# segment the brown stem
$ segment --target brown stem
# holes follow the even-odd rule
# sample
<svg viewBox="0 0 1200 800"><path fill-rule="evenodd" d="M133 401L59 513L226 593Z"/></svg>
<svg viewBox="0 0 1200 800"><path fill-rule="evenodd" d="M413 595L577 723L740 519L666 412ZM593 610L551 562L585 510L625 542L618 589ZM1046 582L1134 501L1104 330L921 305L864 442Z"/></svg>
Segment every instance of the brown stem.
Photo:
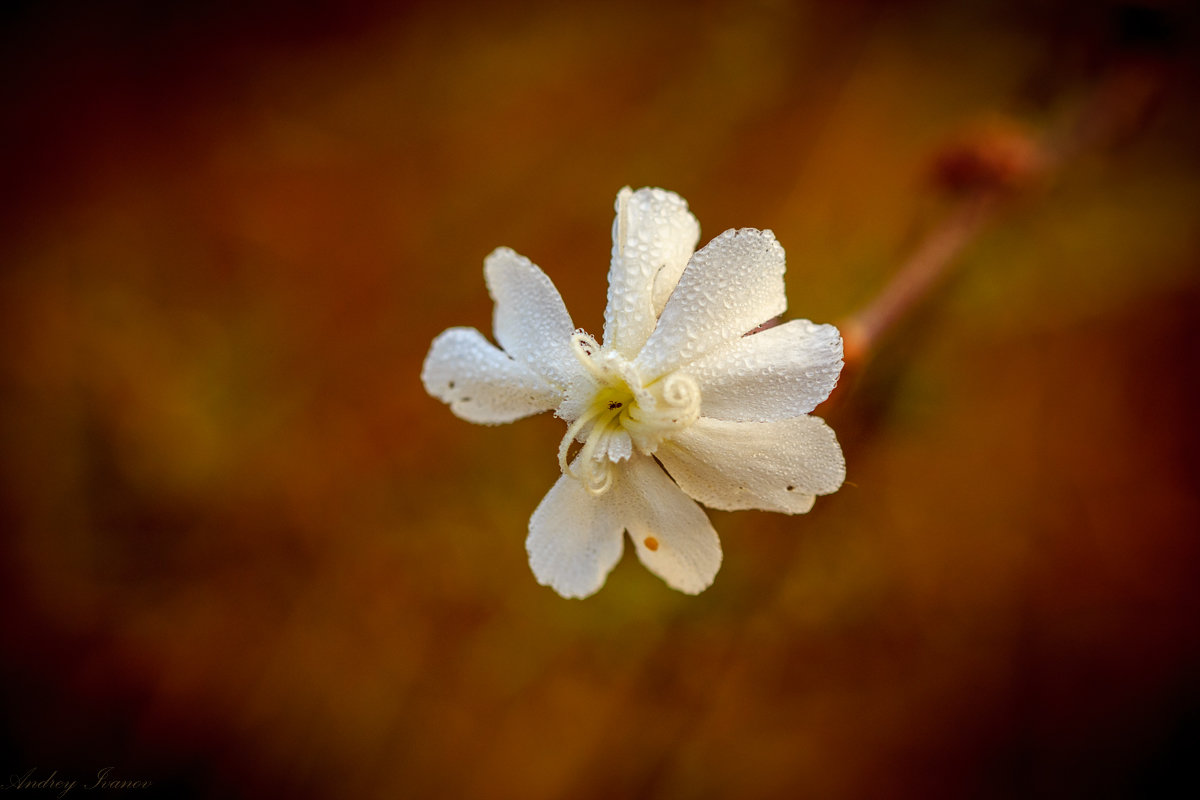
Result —
<svg viewBox="0 0 1200 800"><path fill-rule="evenodd" d="M902 265L893 279L876 298L865 307L845 320L840 326L843 335L846 364L853 365L860 364L873 349L883 335L925 298L948 273L956 257L993 215L999 197L994 191L978 193L961 200L939 226L929 233L916 250Z"/></svg>
<svg viewBox="0 0 1200 800"><path fill-rule="evenodd" d="M841 323L847 368L861 367L882 338L946 277L957 256L994 216L1003 199L1031 187L1080 153L1127 139L1140 131L1155 108L1169 72L1167 63L1153 59L1129 60L1114 70L1064 129L1051 132L1037 141L1004 124L975 132L973 136L942 153L934 164L937 181L960 197L947 215L925 238L875 300Z"/></svg>

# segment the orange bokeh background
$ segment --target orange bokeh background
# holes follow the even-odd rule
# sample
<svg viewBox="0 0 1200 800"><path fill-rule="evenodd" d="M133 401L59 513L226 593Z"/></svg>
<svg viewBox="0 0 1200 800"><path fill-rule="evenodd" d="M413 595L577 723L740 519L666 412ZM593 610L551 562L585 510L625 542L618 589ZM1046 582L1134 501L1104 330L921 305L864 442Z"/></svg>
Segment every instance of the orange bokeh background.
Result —
<svg viewBox="0 0 1200 800"><path fill-rule="evenodd" d="M351 798L440 797L850 798L1147 795L1185 772L1200 722L1200 521L1196 307L1200 292L1200 117L1195 109L1197 15L1184 3L760 3L513 5L212 3L16 4L4 13L6 209L0 224L3 415L0 665L4 714L0 784L31 769L90 779L101 767L154 784L120 796ZM547 416L491 429L466 424L424 393L417 376L431 338L450 325L491 326L481 260L494 246L509 245L546 269L581 327L600 333L613 199L621 185L660 185L686 196L708 239L728 227L772 228L788 252L789 316L834 323L869 301L952 202L928 178L940 148L980 122L1000 118L1037 134L1091 124L1089 98L1150 82L1151 101L1015 198L963 252L954 277L887 339L826 410L848 455L848 484L805 516L711 512L726 554L715 585L696 599L671 592L627 554L595 598L567 602L533 581L522 544L529 515L556 477L561 422Z"/></svg>

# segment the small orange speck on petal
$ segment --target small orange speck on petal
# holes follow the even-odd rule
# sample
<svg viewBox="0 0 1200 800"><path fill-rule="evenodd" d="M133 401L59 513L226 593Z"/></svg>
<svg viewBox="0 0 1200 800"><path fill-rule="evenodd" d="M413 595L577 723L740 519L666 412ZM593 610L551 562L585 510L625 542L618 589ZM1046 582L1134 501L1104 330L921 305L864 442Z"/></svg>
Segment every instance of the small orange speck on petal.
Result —
<svg viewBox="0 0 1200 800"><path fill-rule="evenodd" d="M645 547L651 551L657 551L659 544L658 540L654 537L651 536L644 539L644 543Z"/></svg>

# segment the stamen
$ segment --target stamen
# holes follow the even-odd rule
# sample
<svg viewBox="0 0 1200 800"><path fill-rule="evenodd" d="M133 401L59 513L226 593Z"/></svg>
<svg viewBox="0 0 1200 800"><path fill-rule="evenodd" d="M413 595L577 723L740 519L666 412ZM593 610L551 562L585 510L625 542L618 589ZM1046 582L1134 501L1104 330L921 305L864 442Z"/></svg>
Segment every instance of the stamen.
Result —
<svg viewBox="0 0 1200 800"><path fill-rule="evenodd" d="M623 424L641 453L651 455L663 440L678 431L694 423L699 417L701 404L699 387L696 381L686 374L673 374L642 391L650 396L649 401L639 401L627 409L623 417Z"/></svg>
<svg viewBox="0 0 1200 800"><path fill-rule="evenodd" d="M572 423L560 443L558 455L560 468L563 474L580 481L591 494L598 496L609 490L613 481L611 462L607 456L607 441L620 426L617 421L622 404L618 403L616 409L609 408L610 404L598 403ZM576 460L578 470L572 468L569 462L569 453L572 442L590 422L591 426Z"/></svg>
<svg viewBox="0 0 1200 800"><path fill-rule="evenodd" d="M592 336L581 330L576 330L571 337L572 351L576 357L592 376L603 383L607 383L608 377L603 366L597 362L595 355L601 348Z"/></svg>
<svg viewBox="0 0 1200 800"><path fill-rule="evenodd" d="M598 412L590 411L582 415L571 424L560 443L558 454L558 458L561 471L565 474L573 477L577 477L571 469L568 463L567 457L570 446L582 428L598 416Z"/></svg>
<svg viewBox="0 0 1200 800"><path fill-rule="evenodd" d="M562 473L580 481L591 494L600 495L612 487L617 461L629 458L631 445L644 454L651 455L662 441L698 420L700 409L700 391L697 382L687 374L672 374L648 385L644 383L635 365L613 351L604 350L590 335L578 329L571 337L572 351L595 382L588 405L570 425L559 446L558 459ZM583 445L574 459L569 456L574 441L581 441Z"/></svg>
<svg viewBox="0 0 1200 800"><path fill-rule="evenodd" d="M604 436L603 426L597 423L587 437L581 450L578 458L586 471L587 465L595 461L595 452L597 448Z"/></svg>
<svg viewBox="0 0 1200 800"><path fill-rule="evenodd" d="M698 384L690 376L683 374L673 374L666 379L663 384L663 398L669 405L686 408L691 411L693 405L698 412L700 394Z"/></svg>
<svg viewBox="0 0 1200 800"><path fill-rule="evenodd" d="M611 462L606 461L594 461L590 462L595 468L589 472L583 482L586 490L594 496L599 496L605 493L611 488L613 481L613 467ZM598 468L600 475L595 474Z"/></svg>
<svg viewBox="0 0 1200 800"><path fill-rule="evenodd" d="M658 540L654 536L649 536L645 538L643 543L648 550L652 551L657 551L659 544Z"/></svg>

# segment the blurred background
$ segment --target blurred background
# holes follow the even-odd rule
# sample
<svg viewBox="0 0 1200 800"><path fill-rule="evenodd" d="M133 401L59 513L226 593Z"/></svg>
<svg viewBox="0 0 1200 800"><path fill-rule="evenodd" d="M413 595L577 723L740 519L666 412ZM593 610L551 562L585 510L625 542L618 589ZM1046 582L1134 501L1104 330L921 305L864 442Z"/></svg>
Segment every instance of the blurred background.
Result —
<svg viewBox="0 0 1200 800"><path fill-rule="evenodd" d="M120 796L213 797L827 798L1155 796L1194 772L1200 722L1200 514L1197 423L1200 173L1196 10L1187 2L751 2L527 4L220 2L5 3L3 13L3 213L0 217L0 700L0 784L22 775L152 780ZM600 334L614 194L622 185L668 187L688 199L707 239L730 227L772 228L788 252L789 316L836 323L863 307L985 176L957 168L978 129L1052 146L1061 157L1019 184L964 249L952 277L845 380L826 410L847 452L849 482L805 516L710 512L726 553L716 584L696 599L672 592L627 554L596 597L568 602L533 581L523 545L529 515L556 478L562 423L549 415L495 428L468 425L422 391L418 371L432 337L452 324L491 329L481 259L500 244L529 256L552 276L579 325Z"/></svg>

